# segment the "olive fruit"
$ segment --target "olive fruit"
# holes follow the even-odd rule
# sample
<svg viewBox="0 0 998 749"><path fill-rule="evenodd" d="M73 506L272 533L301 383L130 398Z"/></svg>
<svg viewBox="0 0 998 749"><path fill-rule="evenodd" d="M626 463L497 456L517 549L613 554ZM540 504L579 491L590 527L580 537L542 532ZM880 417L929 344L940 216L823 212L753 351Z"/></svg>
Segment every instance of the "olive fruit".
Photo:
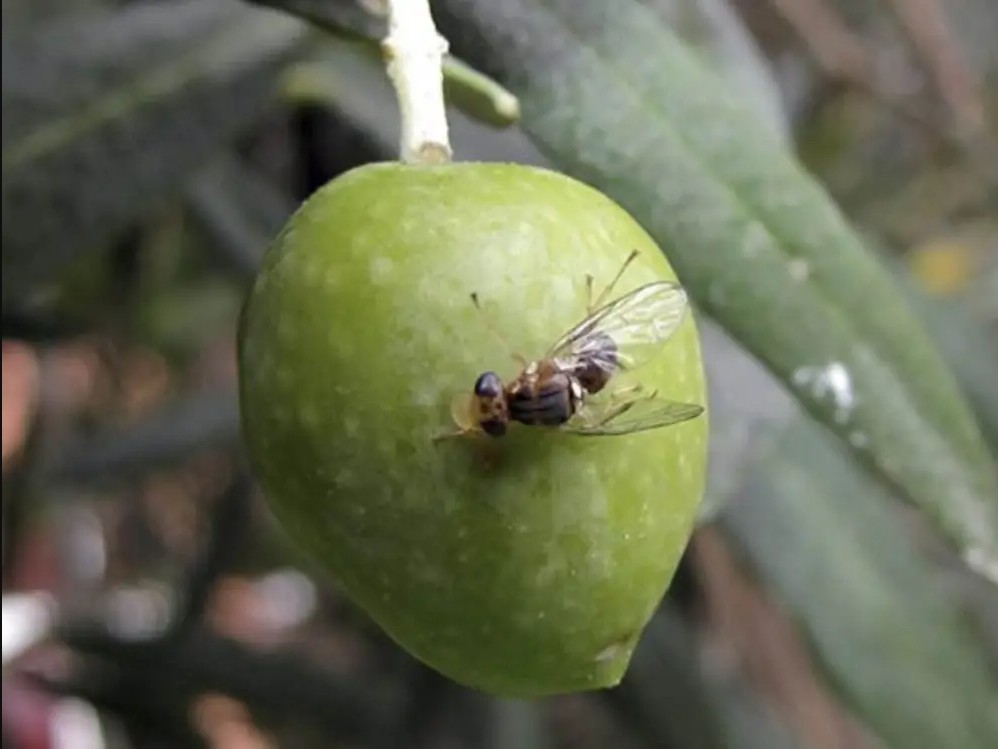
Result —
<svg viewBox="0 0 998 749"><path fill-rule="evenodd" d="M593 275L597 292L612 279L631 250L640 251L612 294L675 275L657 245L627 213L601 193L563 175L526 166L478 163L423 166L384 163L359 167L324 186L299 209L270 248L244 308L240 333L240 381L243 427L251 458L273 512L293 542L333 575L348 595L404 648L451 679L495 694L524 697L612 686L620 681L641 632L655 609L687 544L705 479L706 416L662 429L619 436L577 436L552 428L512 425L504 437L475 436L434 440L454 428L449 409L454 396L470 392L478 374L490 370L515 378L521 367L512 354L541 358L554 341L587 315L586 274ZM703 404L706 396L693 317L689 317L649 363L628 375L671 399Z"/></svg>

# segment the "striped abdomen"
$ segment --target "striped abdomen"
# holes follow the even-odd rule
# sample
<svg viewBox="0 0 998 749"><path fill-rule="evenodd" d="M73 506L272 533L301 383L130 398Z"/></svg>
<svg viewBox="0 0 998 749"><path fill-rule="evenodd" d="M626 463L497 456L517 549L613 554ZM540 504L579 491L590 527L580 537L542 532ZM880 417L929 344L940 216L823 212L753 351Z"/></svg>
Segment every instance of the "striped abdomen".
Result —
<svg viewBox="0 0 998 749"><path fill-rule="evenodd" d="M549 377L519 383L509 390L507 396L510 418L525 425L538 425L555 426L563 424L574 415L576 408L576 398L571 377L563 373L557 373Z"/></svg>

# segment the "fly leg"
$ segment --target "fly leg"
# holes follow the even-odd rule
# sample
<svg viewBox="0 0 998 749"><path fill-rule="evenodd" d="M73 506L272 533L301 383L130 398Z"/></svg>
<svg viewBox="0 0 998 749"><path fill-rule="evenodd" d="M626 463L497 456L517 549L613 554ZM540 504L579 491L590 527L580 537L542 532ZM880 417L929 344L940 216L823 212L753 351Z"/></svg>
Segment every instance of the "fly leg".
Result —
<svg viewBox="0 0 998 749"><path fill-rule="evenodd" d="M602 427L628 411L642 401L654 398L657 394L657 389L649 391L639 383L618 389L608 396L609 404L617 403L607 409L598 419L587 422L586 427L590 429Z"/></svg>
<svg viewBox="0 0 998 749"><path fill-rule="evenodd" d="M649 399L654 398L657 394L657 389L649 391L641 384L633 384L626 387L622 387L610 393L609 398L612 401L627 398L627 402L631 404L635 403L643 399ZM644 397L636 397L640 395Z"/></svg>
<svg viewBox="0 0 998 749"><path fill-rule="evenodd" d="M601 291L597 297L593 297L595 280L591 274L586 274L587 296L587 313L590 315L601 307L630 264L635 260L639 253L638 250L632 250L625 260L615 276L607 286Z"/></svg>
<svg viewBox="0 0 998 749"><path fill-rule="evenodd" d="M460 428L436 434L431 437L431 442L436 443L442 442L446 440L452 439L469 437L477 435L480 431L470 428Z"/></svg>
<svg viewBox="0 0 998 749"><path fill-rule="evenodd" d="M432 442L437 443L445 440L480 435L481 431L472 412L474 400L469 394L461 394L454 397L450 405L450 413L455 428L432 436Z"/></svg>
<svg viewBox="0 0 998 749"><path fill-rule="evenodd" d="M597 428L601 427L625 413L633 407L636 401L625 401L610 409L603 413L599 419L587 425L588 428Z"/></svg>

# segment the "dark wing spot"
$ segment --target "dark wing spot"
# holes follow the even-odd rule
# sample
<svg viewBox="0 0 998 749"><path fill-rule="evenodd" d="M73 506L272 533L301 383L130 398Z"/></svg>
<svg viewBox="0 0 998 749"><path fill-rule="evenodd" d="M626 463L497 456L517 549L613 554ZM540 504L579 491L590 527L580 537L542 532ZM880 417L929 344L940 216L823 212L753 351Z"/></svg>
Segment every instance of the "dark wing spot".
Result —
<svg viewBox="0 0 998 749"><path fill-rule="evenodd" d="M605 387L616 370L619 362L617 345L611 336L605 333L601 333L593 338L580 353L573 374L582 386L590 393L597 393Z"/></svg>

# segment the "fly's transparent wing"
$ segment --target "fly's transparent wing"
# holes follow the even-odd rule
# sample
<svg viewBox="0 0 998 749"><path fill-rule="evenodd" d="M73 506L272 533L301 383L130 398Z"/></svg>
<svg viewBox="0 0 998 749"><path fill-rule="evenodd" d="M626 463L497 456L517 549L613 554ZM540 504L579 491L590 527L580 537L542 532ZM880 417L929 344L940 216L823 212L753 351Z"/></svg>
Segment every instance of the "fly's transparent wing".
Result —
<svg viewBox="0 0 998 749"><path fill-rule="evenodd" d="M586 403L562 428L566 431L582 435L596 436L603 435L620 435L666 427L692 419L704 412L703 406L664 399L653 395L637 393L628 398L609 398L603 401Z"/></svg>
<svg viewBox="0 0 998 749"><path fill-rule="evenodd" d="M659 281L644 285L598 309L567 333L552 346L547 355L568 370L582 363L598 367L609 374L619 370L633 369L651 358L666 340L673 335L683 320L688 306L686 293L677 282Z"/></svg>

